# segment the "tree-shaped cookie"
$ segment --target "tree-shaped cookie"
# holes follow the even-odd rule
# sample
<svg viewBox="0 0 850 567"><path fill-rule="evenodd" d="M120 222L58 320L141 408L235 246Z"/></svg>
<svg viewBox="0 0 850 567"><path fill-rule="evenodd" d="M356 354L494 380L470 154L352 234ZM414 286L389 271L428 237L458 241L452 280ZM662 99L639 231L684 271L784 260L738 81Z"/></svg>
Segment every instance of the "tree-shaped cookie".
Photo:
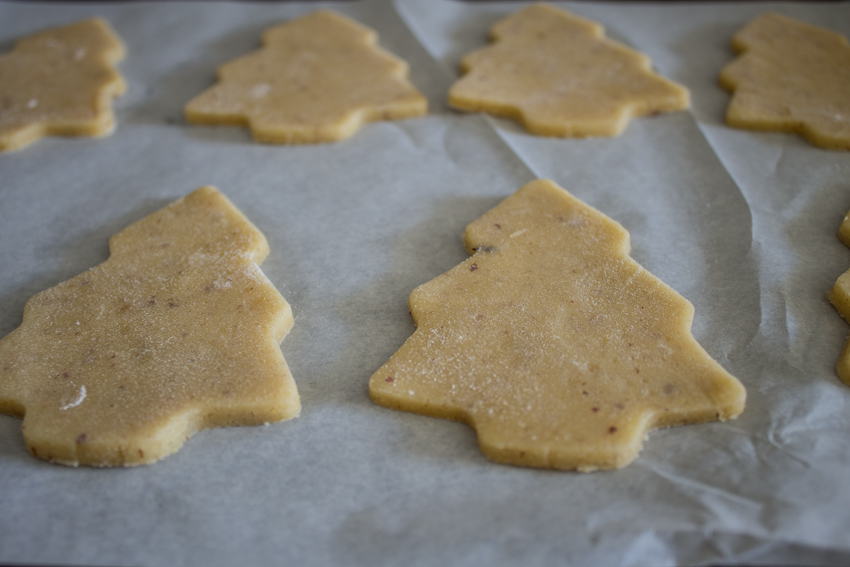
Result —
<svg viewBox="0 0 850 567"><path fill-rule="evenodd" d="M550 181L540 180L527 185L467 227L464 239L472 258L413 291L408 305L418 329L370 380L370 394L374 402L392 408L465 422L476 429L481 449L491 460L517 465L585 471L623 467L635 458L649 429L736 417L743 410L746 396L743 386L708 356L690 333L694 307L629 257L629 235L618 223L579 201Z"/></svg>
<svg viewBox="0 0 850 567"><path fill-rule="evenodd" d="M112 99L126 91L125 82L114 66L124 55L124 45L103 19L96 18L45 31L18 41L13 51L0 57L0 151L15 150L26 146L46 135L69 136L103 136L114 130Z"/></svg>
<svg viewBox="0 0 850 567"><path fill-rule="evenodd" d="M839 277L832 289L828 293L828 297L831 302L845 320L850 321L850 270L849 270ZM838 360L836 370L838 375L844 383L850 386L850 340L849 338ZM839 229L838 234L839 239L850 248L850 212L845 217Z"/></svg>
<svg viewBox="0 0 850 567"><path fill-rule="evenodd" d="M566 137L615 136L623 132L632 117L686 109L689 105L689 94L686 89L654 73L649 57L604 37L604 27L549 5L536 3L496 23L491 30L492 44L464 57L461 64L464 75L450 88L448 101L451 106L460 110L481 111L516 119L530 132L537 135Z"/></svg>
<svg viewBox="0 0 850 567"><path fill-rule="evenodd" d="M379 48L375 31L331 11L318 11L267 30L262 36L263 48L224 65L218 69L219 82L186 105L185 114L188 121L197 124L231 124L248 126L257 141L273 143L308 143L337 141L351 136L364 122L407 118L425 115L428 101L407 81L408 68L404 61Z"/></svg>
<svg viewBox="0 0 850 567"><path fill-rule="evenodd" d="M28 300L21 326L0 341L0 412L24 417L22 428L27 448L37 457L67 465L126 466L153 462L174 452L196 431L209 427L258 424L295 417L301 409L296 387L278 345L293 323L290 307L257 266L269 252L265 237L224 197L212 187L202 188L126 228L111 238L109 260Z"/></svg>
<svg viewBox="0 0 850 567"><path fill-rule="evenodd" d="M727 124L740 128L797 133L816 146L831 149L850 149L850 46L844 36L774 13L764 13L734 35L732 46L741 56L722 70L719 83L728 90L734 92L726 116Z"/></svg>

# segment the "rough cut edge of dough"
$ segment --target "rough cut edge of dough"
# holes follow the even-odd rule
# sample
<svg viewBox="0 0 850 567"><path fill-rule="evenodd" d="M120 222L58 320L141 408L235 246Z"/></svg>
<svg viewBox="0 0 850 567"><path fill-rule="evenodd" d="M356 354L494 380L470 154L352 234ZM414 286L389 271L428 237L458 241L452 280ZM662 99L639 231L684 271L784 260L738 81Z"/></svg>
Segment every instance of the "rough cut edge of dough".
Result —
<svg viewBox="0 0 850 567"><path fill-rule="evenodd" d="M264 409L253 406L248 410L233 409L204 413L200 409L171 417L167 424L159 428L151 435L144 438L125 441L100 435L97 440L88 441L84 444L76 443L72 445L58 443L51 439L34 439L27 435L27 423L25 414L22 428L27 449L32 455L52 463L75 467L82 465L99 468L140 466L154 463L177 452L194 434L207 429L241 426L255 426L284 421L298 417L301 408L297 393L293 388L294 395L287 394L286 398Z"/></svg>
<svg viewBox="0 0 850 567"><path fill-rule="evenodd" d="M407 104L394 106L390 109L359 109L347 113L344 119L334 123L319 125L288 126L279 129L266 127L244 115L235 114L229 115L213 115L194 110L187 105L185 112L187 122L198 125L213 126L231 125L249 128L253 139L258 142L269 144L305 144L330 143L344 140L352 136L362 127L368 123L386 120L396 120L420 117L427 113L427 100L423 98L419 100L412 100Z"/></svg>

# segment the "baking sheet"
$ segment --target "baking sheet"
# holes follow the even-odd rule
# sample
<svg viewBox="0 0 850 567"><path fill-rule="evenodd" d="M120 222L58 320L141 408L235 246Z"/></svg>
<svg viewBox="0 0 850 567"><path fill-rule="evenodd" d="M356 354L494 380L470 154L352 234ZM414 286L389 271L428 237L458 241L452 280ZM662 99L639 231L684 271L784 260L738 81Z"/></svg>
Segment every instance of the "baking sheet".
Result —
<svg viewBox="0 0 850 567"><path fill-rule="evenodd" d="M17 327L27 298L106 259L108 236L201 185L217 185L268 238L272 252L261 267L294 308L295 327L281 345L299 388L304 409L297 420L264 426L199 432L177 454L149 467L120 470L71 469L34 460L24 449L19 420L0 415L0 562L111 565L343 564L348 565L504 565L847 564L850 560L850 391L833 373L849 327L826 300L826 292L850 264L850 252L834 235L850 203L850 153L815 149L797 136L732 130L721 123L729 96L715 83L719 70L734 57L727 44L734 32L762 11L775 10L850 36L850 4L669 4L563 3L564 7L606 25L609 35L650 55L658 71L692 89L692 111L633 121L620 139L559 140L531 137L509 121L451 112L443 102L461 55L486 43L488 27L521 4L465 4L433 0L370 0L335 4L191 2L104 4L0 3L0 51L8 51L19 36L93 15L105 16L129 47L121 67L130 88L116 103L118 130L107 139L46 139L18 153L0 154L0 337ZM748 410L736 421L654 431L636 462L621 470L584 475L493 465L479 453L474 432L465 425L384 409L369 402L367 379L414 331L405 300L411 290L467 258L460 237L466 225L536 176L551 178L631 231L632 257L695 304L694 334L707 351L748 388ZM254 144L243 128L186 126L181 106L213 82L216 66L258 47L261 30L327 5L379 31L381 45L410 62L412 82L428 96L431 108L426 118L369 125L348 141L318 146L279 147Z"/></svg>

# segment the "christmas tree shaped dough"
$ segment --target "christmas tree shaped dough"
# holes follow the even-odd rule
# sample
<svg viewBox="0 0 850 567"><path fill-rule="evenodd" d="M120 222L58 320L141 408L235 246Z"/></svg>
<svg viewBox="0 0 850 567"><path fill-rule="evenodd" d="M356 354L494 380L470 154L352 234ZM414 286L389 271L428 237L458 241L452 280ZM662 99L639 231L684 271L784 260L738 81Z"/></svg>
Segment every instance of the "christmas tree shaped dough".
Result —
<svg viewBox="0 0 850 567"><path fill-rule="evenodd" d="M828 293L829 299L845 320L850 321L850 270L849 270L839 277L832 289ZM850 339L848 339L838 361L836 369L838 375L844 383L850 386ZM840 240L850 248L850 212L845 217L839 229L838 234Z"/></svg>
<svg viewBox="0 0 850 567"><path fill-rule="evenodd" d="M126 466L153 462L174 452L196 431L209 427L258 424L295 417L301 409L297 390L278 345L293 323L290 307L257 266L269 252L265 237L224 197L212 187L204 187L127 227L111 238L109 260L28 300L21 326L0 341L0 412L24 417L22 428L27 448L37 457L67 465Z"/></svg>
<svg viewBox="0 0 850 567"><path fill-rule="evenodd" d="M220 67L218 71L219 83L189 102L184 109L187 121L198 124L231 124L248 126L257 141L275 143L307 143L337 141L349 137L368 121L400 119L425 115L428 101L407 81L408 68L404 61L377 47L377 36L374 31L332 11L318 11L273 28L262 34L263 48Z"/></svg>
<svg viewBox="0 0 850 567"><path fill-rule="evenodd" d="M723 69L719 83L729 91L734 91L726 116L727 124L740 128L798 133L816 146L829 149L850 149L850 46L844 36L774 13L764 13L733 36L732 47L743 55Z"/></svg>
<svg viewBox="0 0 850 567"><path fill-rule="evenodd" d="M124 45L104 20L96 18L45 31L18 41L13 51L0 57L0 151L15 150L26 146L47 135L68 136L100 136L112 133L114 126L112 99L126 91L125 82L113 65L124 57Z"/></svg>
<svg viewBox="0 0 850 567"><path fill-rule="evenodd" d="M689 94L686 89L652 72L649 57L604 37L604 27L549 5L536 3L498 22L491 30L493 44L465 56L461 64L463 75L449 90L449 105L461 110L481 111L516 119L530 132L537 135L566 137L615 136L622 133L632 117L686 109L689 105Z"/></svg>
<svg viewBox="0 0 850 567"><path fill-rule="evenodd" d="M743 411L746 393L741 384L710 358L690 334L693 306L630 258L628 233L617 223L579 201L550 181L533 181L467 227L464 239L472 258L413 291L409 304L418 329L369 381L372 400L387 407L466 422L476 429L481 449L493 461L526 466L586 471L623 467L635 458L649 429L736 417Z"/></svg>

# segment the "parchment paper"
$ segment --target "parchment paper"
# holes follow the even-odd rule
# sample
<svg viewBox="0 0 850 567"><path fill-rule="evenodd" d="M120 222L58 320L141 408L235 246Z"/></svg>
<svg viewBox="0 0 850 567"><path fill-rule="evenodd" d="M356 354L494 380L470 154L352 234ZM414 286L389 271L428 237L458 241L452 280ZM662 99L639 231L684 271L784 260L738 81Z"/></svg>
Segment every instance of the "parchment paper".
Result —
<svg viewBox="0 0 850 567"><path fill-rule="evenodd" d="M261 267L292 305L297 322L281 346L301 392L303 411L298 419L263 427L220 429L197 434L176 454L152 466L120 470L73 469L44 463L26 453L16 418L0 416L0 562L111 565L501 565L848 564L850 558L850 391L833 372L849 327L826 300L826 292L850 265L850 252L834 235L850 204L850 152L818 150L796 136L733 130L722 123L729 96L717 86L717 73L735 56L728 46L734 32L764 10L775 10L850 36L849 4L563 4L576 13L604 24L610 36L649 54L660 72L692 89L692 111L632 122L622 138L562 140L531 137L510 121L452 112L443 101L462 54L486 44L488 27L520 4L463 4L432 0L371 0L328 5L379 31L381 45L410 62L413 83L429 97L431 112L423 119L368 125L347 142L295 147L258 145L241 128L188 126L181 117L184 103L213 83L216 66L258 47L260 31L325 4L263 3L0 4L0 53L25 34L99 14L108 19L129 47L121 66L130 90L116 102L118 130L107 139L46 139L20 152L0 155L0 337L19 326L25 299L106 259L108 236L201 185L215 184L267 235L272 252ZM410 291L466 258L460 238L466 225L535 177L549 177L630 230L634 259L694 303L694 332L703 347L748 388L748 410L735 421L655 431L636 462L621 471L579 474L494 465L479 453L474 432L465 425L387 410L368 401L367 379L414 331L406 303Z"/></svg>

